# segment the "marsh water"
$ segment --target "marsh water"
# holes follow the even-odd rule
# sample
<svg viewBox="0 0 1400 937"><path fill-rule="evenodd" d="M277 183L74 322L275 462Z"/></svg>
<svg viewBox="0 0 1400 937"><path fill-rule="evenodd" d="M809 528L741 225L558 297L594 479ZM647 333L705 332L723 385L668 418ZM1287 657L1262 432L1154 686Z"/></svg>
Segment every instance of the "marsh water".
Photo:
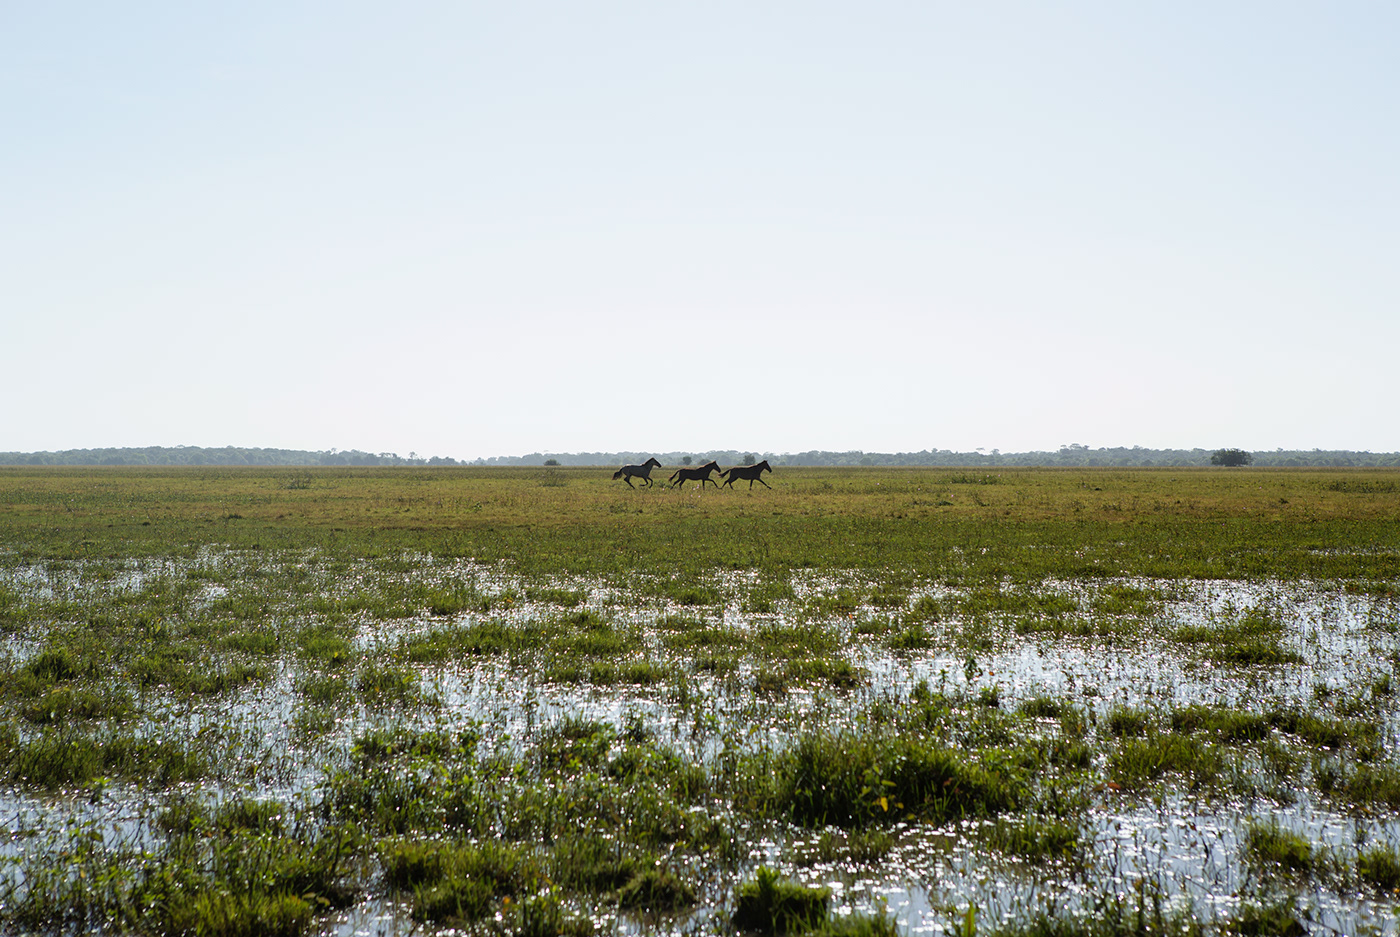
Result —
<svg viewBox="0 0 1400 937"><path fill-rule="evenodd" d="M990 848L980 831L998 821L978 816L935 825L905 818L885 825L887 848L859 857L842 848L850 829L809 827L742 813L719 798L699 807L728 823L741 847L734 862L676 857L701 897L692 911L660 916L630 915L603 901L578 906L601 932L698 933L722 930L732 889L763 864L797 882L830 888L834 913L889 914L907 934L951 932L971 906L989 930L1035 915L1095 914L1096 902L1154 900L1207 921L1229 919L1245 902L1282 895L1306 925L1328 933L1396 933L1400 899L1345 875L1307 877L1262 871L1245 856L1245 830L1264 821L1301 834L1339 867L1377 843L1400 850L1400 819L1388 804L1355 804L1324 792L1315 773L1353 757L1273 729L1266 743L1233 753L1220 783L1199 786L1172 774L1139 789L1111 780L1108 725L1117 711L1161 719L1193 705L1248 712L1304 711L1372 721L1377 735L1365 758L1394 762L1400 726L1388 689L1400 658L1400 606L1391 596L1358 594L1307 582L1101 580L1041 583L1020 592L1063 600L1051 629L1016 614L958 612L970 589L957 583L912 582L892 601L869 602L882 584L869 574L792 572L789 593L754 610L744 597L760 585L753 574L721 572L698 584L713 600L678 602L649 585L567 577L527 582L503 566L411 556L401 569L321 570L312 553L284 559L325 598L408 585L470 588L486 600L478 610L351 615L354 652L365 661L388 655L418 634L488 621L510 628L560 618L558 603L528 599L532 589L578 595L574 611L590 611L642 637L634 657L658 663L670 676L652 683L565 681L527 656L474 656L416 665L423 702L387 710L349 700L314 734L299 721L306 666L290 654L270 657L265 679L220 695L193 698L142 692L138 734L186 741L214 735L235 766L212 777L170 786L113 778L56 791L11 784L0 790L9 835L0 851L13 894L23 894L25 869L64 861L78 838L128 850L157 840L152 820L174 795L216 803L235 796L309 804L366 729L389 723L426 729L478 726L481 754L521 755L546 727L568 718L643 729L660 745L699 765L712 765L735 751L780 750L814 727L851 730L874 706L897 710L919 693L934 693L968 709L1013 713L1046 698L1081 711L1095 742L1085 777L1081 860L1025 857ZM35 606L109 601L185 577L192 566L222 571L170 616L191 616L249 588L245 556L212 552L191 563L169 560L129 562L94 580L80 564L13 566L4 583ZM764 661L742 654L743 639L763 628L816 627L837 638L828 656L847 663L859 679L842 684L794 679L778 689L763 688ZM1181 643L1182 629L1209 628L1261 608L1280 623L1281 664L1222 663L1205 644ZM317 929L336 934L408 934L434 928L410 913L406 897L370 886L356 904L318 919ZM696 655L666 644L680 621L730 634L741 651L718 667L698 667ZM1148 610L1119 616L1090 612L1109 586L1155 597ZM894 648L886 639L923 601L945 611L927 621L924 641ZM6 666L15 672L44 649L44 630L31 627L6 639ZM292 629L316 615L264 592L270 619ZM1025 734L1053 739L1063 732L1056 718L1028 719ZM1072 627L1090 619L1113 627Z"/></svg>

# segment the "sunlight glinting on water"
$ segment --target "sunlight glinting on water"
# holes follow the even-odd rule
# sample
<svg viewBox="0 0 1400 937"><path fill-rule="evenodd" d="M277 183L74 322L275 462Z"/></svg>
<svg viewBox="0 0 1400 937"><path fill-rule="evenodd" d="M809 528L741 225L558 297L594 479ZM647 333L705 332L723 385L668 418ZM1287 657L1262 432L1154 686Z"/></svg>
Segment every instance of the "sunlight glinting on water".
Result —
<svg viewBox="0 0 1400 937"><path fill-rule="evenodd" d="M745 659L730 673L696 671L684 678L685 690L551 683L536 664L501 658L420 668L426 697L438 701L406 719L424 727L478 723L484 749L519 753L541 727L570 715L618 726L637 721L676 750L710 765L732 746L781 748L815 725L847 726L872 703L904 705L918 684L949 694L988 694L1003 710L1045 696L1071 702L1101 727L1116 709L1162 711L1198 704L1253 710L1300 708L1388 677L1395 667L1396 604L1301 583L1123 582L1168 596L1146 630L1125 638L1019 633L998 615L986 616L980 648L959 647L955 629L974 624L956 616L931 627L931 647L895 653L861 635L861 625L902 611L863 605L821 621L840 630L842 653L867 674L867 685L846 691L807 685L773 698L754 694L757 661ZM973 821L940 828L896 823L889 852L866 862L812 858L822 832L775 826L747 829L750 862L711 885L718 896L757 863L772 865L804 883L829 887L838 910L892 914L912 934L943 934L973 902L987 919L1009 921L1040 911L1091 913L1086 903L1103 893L1141 901L1141 887L1205 918L1233 913L1252 875L1242 857L1241 832L1254 820L1270 819L1340 856L1366 842L1400 843L1400 819L1356 812L1313 796L1307 783L1280 794L1262 763L1235 788L1255 795L1207 796L1186 789L1170 790L1155 804L1100 785L1090 808L1086 866L1031 864L990 851ZM150 737L195 738L214 732L239 765L226 782L189 791L190 796L217 800L234 792L289 801L306 796L359 732L385 718L372 710L346 710L323 738L308 741L294 729L298 704L296 669L283 659L271 680L232 699L158 704L140 729ZM768 612L744 612L738 599L759 582L756 573L723 573L712 578L723 605L687 606L599 581L560 577L547 586L586 594L582 607L641 632L650 658L684 664L685 655L667 650L661 641L666 616L685 616L745 635L767 625L792 626L809 618L808 602L870 584L853 575L793 574L792 594ZM96 830L108 845L141 843L149 837L156 796L115 781L79 797L4 791L0 806L11 830L0 857L14 859L55 849L77 829ZM1161 637L1266 606L1284 622L1280 646L1299 655L1297 663L1255 669L1219 663ZM8 583L47 600L134 591L183 571L178 561L128 564L109 580L85 580L81 566L17 568ZM1304 911L1319 925L1340 932L1364 928L1396 934L1395 904L1318 886ZM524 596L526 584L499 567L424 559L403 580L470 584L485 596ZM336 933L408 933L416 927L402 905L376 897L337 917ZM401 619L360 618L354 643L372 655L445 623L425 614ZM550 603L514 599L487 612L459 611L448 622L491 620L516 625L558 616ZM386 576L369 567L327 578L310 555L299 562L328 595L382 587ZM1044 583L1039 591L1071 597L1084 610L1104 584ZM927 583L909 591L905 607L926 595L946 602L963 595L958 587ZM1380 712L1383 750L1393 753L1400 728L1393 707ZM34 642L11 638L3 654L18 663L38 652ZM195 600L206 604L226 597L228 588L209 585ZM661 931L694 929L702 915L656 926ZM629 932L638 926L625 916L610 916L607 925ZM240 557L208 556L199 561L239 567ZM1045 738L1057 736L1054 720L1045 720Z"/></svg>

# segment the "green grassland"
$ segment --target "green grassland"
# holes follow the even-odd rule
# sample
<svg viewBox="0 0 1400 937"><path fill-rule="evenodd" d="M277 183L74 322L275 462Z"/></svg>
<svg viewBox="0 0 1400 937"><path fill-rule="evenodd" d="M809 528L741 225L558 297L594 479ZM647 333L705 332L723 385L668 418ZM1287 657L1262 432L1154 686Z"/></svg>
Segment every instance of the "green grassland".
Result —
<svg viewBox="0 0 1400 937"><path fill-rule="evenodd" d="M0 933L301 934L363 930L535 935L629 933L897 933L921 916L957 934L1299 933L1314 925L1363 930L1400 913L1400 756L1400 469L1174 469L1100 470L779 469L768 489L628 488L600 468L452 468L360 469L0 469L0 810L14 820L0 855ZM1202 866L1188 877L1136 847L1149 836ZM892 887L909 897L903 911L875 899Z"/></svg>
<svg viewBox="0 0 1400 937"><path fill-rule="evenodd" d="M211 543L235 549L320 549L340 555L375 556L401 550L515 562L522 571L619 573L644 567L701 571L712 568L906 568L923 576L952 572L1032 580L1050 576L1394 578L1400 571L1400 471L1388 469L1304 470L1211 469L1063 470L782 469L774 490L628 489L601 469L44 469L0 468L0 524L7 548L31 559L191 554Z"/></svg>

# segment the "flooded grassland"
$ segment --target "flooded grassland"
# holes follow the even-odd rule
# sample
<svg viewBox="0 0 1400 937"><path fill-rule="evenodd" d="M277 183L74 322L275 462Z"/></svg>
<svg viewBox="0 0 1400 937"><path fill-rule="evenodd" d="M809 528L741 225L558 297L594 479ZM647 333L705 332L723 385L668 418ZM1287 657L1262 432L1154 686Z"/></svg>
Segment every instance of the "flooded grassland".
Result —
<svg viewBox="0 0 1400 937"><path fill-rule="evenodd" d="M772 491L628 490L589 470L418 470L384 471L0 471L0 808L9 832L0 852L0 933L389 934L456 932L539 934L798 932L896 934L1396 933L1400 904L1400 473L1365 471L778 471Z"/></svg>

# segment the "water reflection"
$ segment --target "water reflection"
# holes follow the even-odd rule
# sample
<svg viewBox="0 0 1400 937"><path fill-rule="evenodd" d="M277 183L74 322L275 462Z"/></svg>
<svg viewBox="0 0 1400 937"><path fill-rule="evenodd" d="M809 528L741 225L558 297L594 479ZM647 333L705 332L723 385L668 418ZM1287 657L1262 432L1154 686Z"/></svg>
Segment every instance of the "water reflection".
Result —
<svg viewBox="0 0 1400 937"><path fill-rule="evenodd" d="M865 604L818 619L840 634L842 653L868 674L868 684L851 690L802 685L776 698L756 695L753 681L761 662L742 658L730 674L696 670L692 657L666 648L667 616L682 616L750 636L762 625L795 626L811 619L813 604L843 592L867 595L873 584L862 576L794 573L791 594L760 614L743 612L743 597L760 583L754 572L722 572L707 582L725 601L700 607L671 602L663 592L574 577L553 577L545 586L583 594L583 607L641 632L647 655L682 677L659 688L551 682L538 657L497 657L422 668L423 691L435 703L407 714L358 709L342 713L330 732L310 740L296 731L298 665L289 658L278 663L273 680L228 699L155 702L140 730L151 736L190 737L212 731L239 754L239 770L223 782L186 793L214 800L241 794L292 801L309 795L363 729L389 719L425 727L480 723L485 746L515 753L545 725L571 715L624 726L638 721L674 749L708 764L736 745L781 747L815 723L843 724L879 701L906 702L918 684L963 697L993 690L1003 710L1040 697L1069 701L1096 724L1121 707L1161 712L1196 704L1262 711L1316 706L1319 700L1351 695L1395 673L1398 611L1391 599L1345 594L1315 584L1212 582L1046 582L1037 591L1074 600L1068 619L1093 619L1095 597L1114 584L1162 595L1152 613L1102 636L1018 631L1015 616L981 612L979 646L971 648L959 637L971 616L956 611L967 590L925 583L909 588L903 607ZM1206 920L1234 914L1254 881L1242 856L1241 837L1251 821L1268 818L1341 856L1370 843L1400 844L1400 820L1390 814L1363 816L1317 796L1305 768L1284 799L1263 779L1252 796L1204 798L1182 790L1145 803L1100 784L1089 812L1085 864L1031 864L992 852L972 822L940 828L896 823L893 845L883 857L861 862L821 856L823 831L748 827L749 866L719 873L709 894L721 895L758 863L774 866L802 883L829 887L840 912L891 913L910 934L943 934L971 904L987 923L1023 919L1034 913L1089 913L1095 896L1153 894ZM463 611L448 621L423 614L401 619L355 618L355 647L374 655L446 623L547 621L561 615L558 606L525 598L529 586L502 567L429 559L403 573L386 574L371 565L327 573L305 556L294 561L325 595L340 596L406 582L470 585L486 597L514 597L483 612ZM144 843L164 792L113 782L73 796L38 795L11 787L0 792L0 809L10 829L0 859L56 854L79 831L96 831L113 847ZM1280 666L1244 667L1213 662L1206 650L1171 641L1175 629L1210 624L1255 607L1272 609L1284 625L1280 645L1301 660ZM139 591L185 575L189 569L174 560L121 565L96 578L79 565L11 569L6 582L42 602ZM1356 888L1317 886L1307 892L1307 917L1329 931L1396 933L1396 903ZM952 611L930 626L933 647L893 652L861 624L904 616L925 596ZM418 929L402 904L374 897L328 924L338 934L408 934ZM618 931L686 932L707 926L708 910L682 920L648 923L606 913L598 922ZM1372 711L1382 725L1381 749L1392 759L1400 728L1394 704ZM2 653L16 665L39 651L37 641L10 637ZM212 584L197 591L192 601L208 604L238 591L238 585ZM245 559L205 555L197 563L236 569Z"/></svg>

